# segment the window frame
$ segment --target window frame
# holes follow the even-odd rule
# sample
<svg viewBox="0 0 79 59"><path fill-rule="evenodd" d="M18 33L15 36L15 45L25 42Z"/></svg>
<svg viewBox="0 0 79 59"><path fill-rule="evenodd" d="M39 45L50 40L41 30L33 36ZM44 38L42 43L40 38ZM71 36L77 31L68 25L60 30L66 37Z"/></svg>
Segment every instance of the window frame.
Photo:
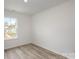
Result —
<svg viewBox="0 0 79 59"><path fill-rule="evenodd" d="M4 37L4 40L13 40L18 38L18 34L17 30L18 26L17 18L16 17L4 16L4 30L5 30L5 23L5 18L14 18L16 21L16 37L11 39L7 39ZM4 31L4 34L5 36L5 32L6 31Z"/></svg>

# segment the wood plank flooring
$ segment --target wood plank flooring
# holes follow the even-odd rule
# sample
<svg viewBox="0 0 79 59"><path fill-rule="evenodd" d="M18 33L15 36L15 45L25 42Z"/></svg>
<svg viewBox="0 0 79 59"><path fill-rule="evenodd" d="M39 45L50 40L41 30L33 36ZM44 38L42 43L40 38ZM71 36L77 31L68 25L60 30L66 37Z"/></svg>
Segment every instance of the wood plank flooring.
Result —
<svg viewBox="0 0 79 59"><path fill-rule="evenodd" d="M33 44L27 44L29 45L19 46L21 47L16 47L11 49L5 50L4 55L4 59L68 59L65 57L60 55L45 49Z"/></svg>

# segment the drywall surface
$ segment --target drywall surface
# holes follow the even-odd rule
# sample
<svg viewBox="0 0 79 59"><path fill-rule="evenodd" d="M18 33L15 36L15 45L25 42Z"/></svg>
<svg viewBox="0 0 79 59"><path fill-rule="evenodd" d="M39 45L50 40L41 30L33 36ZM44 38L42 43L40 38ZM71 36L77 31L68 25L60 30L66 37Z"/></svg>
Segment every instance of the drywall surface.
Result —
<svg viewBox="0 0 79 59"><path fill-rule="evenodd" d="M6 49L14 47L21 45L30 43L32 38L31 37L31 27L32 29L31 24L31 17L27 15L21 14L22 13L13 12L6 10L3 12L5 13L4 16L7 17L11 17L16 18L17 22L17 38L16 39L6 40L4 42L4 46L5 44L4 48Z"/></svg>
<svg viewBox="0 0 79 59"><path fill-rule="evenodd" d="M56 51L60 52L71 53L75 51L75 40L74 25L74 1L70 0L69 1L60 5L49 9L45 11L39 13L33 16L32 30L33 32L32 31L33 39L34 39L33 43L45 48L46 48L52 51Z"/></svg>

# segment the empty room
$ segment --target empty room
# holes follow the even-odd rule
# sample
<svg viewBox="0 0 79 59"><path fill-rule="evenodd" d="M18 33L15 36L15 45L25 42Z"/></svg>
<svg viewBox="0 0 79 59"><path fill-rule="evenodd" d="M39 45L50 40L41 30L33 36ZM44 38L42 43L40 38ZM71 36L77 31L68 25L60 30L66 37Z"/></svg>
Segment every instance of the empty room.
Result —
<svg viewBox="0 0 79 59"><path fill-rule="evenodd" d="M4 0L4 59L75 59L75 0Z"/></svg>

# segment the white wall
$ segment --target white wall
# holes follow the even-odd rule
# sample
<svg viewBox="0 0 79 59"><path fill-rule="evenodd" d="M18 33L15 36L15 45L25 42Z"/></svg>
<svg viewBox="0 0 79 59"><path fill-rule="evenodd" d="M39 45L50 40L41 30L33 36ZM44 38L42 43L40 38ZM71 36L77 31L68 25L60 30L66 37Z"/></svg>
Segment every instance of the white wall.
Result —
<svg viewBox="0 0 79 59"><path fill-rule="evenodd" d="M15 47L21 45L30 43L32 38L31 37L31 27L32 29L31 24L31 16L25 15L20 13L8 11L7 10L3 11L5 12L4 16L5 14L5 17L10 17L8 16L13 17L15 17L17 20L17 26L18 26L17 30L17 34L18 38L17 39L9 40L5 40L4 42L5 46L4 47L5 49Z"/></svg>
<svg viewBox="0 0 79 59"><path fill-rule="evenodd" d="M61 52L70 53L75 51L75 40L74 35L75 37L74 28L74 2L70 1L67 2L62 4L58 6L56 6L45 11L39 13L33 16L33 18L32 22L33 20L32 27L33 33L32 31L34 41L33 42L33 43L45 48L46 48L52 51L56 51Z"/></svg>

